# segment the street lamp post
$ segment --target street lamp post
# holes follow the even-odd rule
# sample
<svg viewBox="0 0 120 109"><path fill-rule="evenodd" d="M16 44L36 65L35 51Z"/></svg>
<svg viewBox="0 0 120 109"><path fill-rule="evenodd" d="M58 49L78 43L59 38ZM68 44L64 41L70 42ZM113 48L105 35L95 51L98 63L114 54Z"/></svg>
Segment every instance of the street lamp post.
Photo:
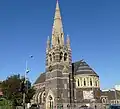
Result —
<svg viewBox="0 0 120 109"><path fill-rule="evenodd" d="M26 98L25 100L26 94L24 94L28 91L28 84L26 84L27 82L27 75L30 70L28 68L28 60L26 60L26 64L24 77L24 84L27 85L26 88L27 86L27 91L25 90L23 93L23 108L25 109L25 102ZM31 58L33 58L33 56L28 57Z"/></svg>
<svg viewBox="0 0 120 109"><path fill-rule="evenodd" d="M24 77L24 84L26 85L27 72L28 68L28 61L26 59L26 65ZM26 94L25 96L25 90L23 93L23 108L25 109L25 98Z"/></svg>

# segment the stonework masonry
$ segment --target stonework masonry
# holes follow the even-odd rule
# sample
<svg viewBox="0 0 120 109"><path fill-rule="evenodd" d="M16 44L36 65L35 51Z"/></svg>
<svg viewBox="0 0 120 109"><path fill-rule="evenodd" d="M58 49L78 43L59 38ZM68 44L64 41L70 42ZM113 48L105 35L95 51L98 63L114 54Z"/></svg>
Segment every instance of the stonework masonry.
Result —
<svg viewBox="0 0 120 109"><path fill-rule="evenodd" d="M64 33L62 21L59 4L58 1L57 1L52 31L52 35L51 39L48 35L46 51L46 63L45 72L40 74L40 75L34 84L34 86L36 89L36 93L31 101L33 103L40 105L42 109L76 109L81 106L83 105L90 104L93 108L96 104L99 108L107 104L109 104L120 103L120 91L115 92L113 91L102 92L100 89L100 82L99 77L95 71L83 60L78 61L76 62L72 62L72 51L70 45L70 39L68 35L66 37L66 42L64 39L65 35ZM117 97L117 98L114 97L115 93Z"/></svg>

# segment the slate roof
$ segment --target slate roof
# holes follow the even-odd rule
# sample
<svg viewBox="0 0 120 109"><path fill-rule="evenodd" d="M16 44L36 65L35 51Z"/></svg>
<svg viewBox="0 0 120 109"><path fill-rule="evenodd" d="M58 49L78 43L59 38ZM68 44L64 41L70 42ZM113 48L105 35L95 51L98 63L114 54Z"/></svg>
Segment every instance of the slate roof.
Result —
<svg viewBox="0 0 120 109"><path fill-rule="evenodd" d="M101 96L107 96L108 98L108 100L112 100L117 99L115 98L120 99L120 91L115 90L117 91L109 91L111 90L107 91L101 92ZM116 96L116 98L114 97ZM116 95L115 95L115 94L116 94Z"/></svg>
<svg viewBox="0 0 120 109"><path fill-rule="evenodd" d="M84 74L94 75L98 76L96 72L83 60L79 60L81 61L74 62L72 65L73 67L73 71L75 75Z"/></svg>
<svg viewBox="0 0 120 109"><path fill-rule="evenodd" d="M96 72L83 60L82 60L72 63L72 71L73 69L72 73L73 71L75 75L81 74L85 74L98 76ZM37 79L34 84L42 83L46 81L45 80L46 76L45 78L46 73L41 73L39 77Z"/></svg>
<svg viewBox="0 0 120 109"><path fill-rule="evenodd" d="M42 83L45 82L46 74L47 73L41 73L39 77L37 79L34 84Z"/></svg>

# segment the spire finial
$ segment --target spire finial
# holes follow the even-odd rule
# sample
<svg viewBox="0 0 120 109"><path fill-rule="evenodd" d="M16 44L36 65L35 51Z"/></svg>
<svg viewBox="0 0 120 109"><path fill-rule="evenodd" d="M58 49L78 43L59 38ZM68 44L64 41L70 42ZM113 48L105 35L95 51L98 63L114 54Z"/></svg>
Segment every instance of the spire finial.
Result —
<svg viewBox="0 0 120 109"><path fill-rule="evenodd" d="M58 0L57 0L56 7L56 9L59 9L59 4Z"/></svg>

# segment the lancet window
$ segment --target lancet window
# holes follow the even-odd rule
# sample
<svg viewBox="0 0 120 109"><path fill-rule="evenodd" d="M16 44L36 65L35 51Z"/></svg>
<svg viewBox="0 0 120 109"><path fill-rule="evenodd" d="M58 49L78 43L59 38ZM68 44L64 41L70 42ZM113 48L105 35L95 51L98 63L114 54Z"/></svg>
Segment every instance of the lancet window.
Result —
<svg viewBox="0 0 120 109"><path fill-rule="evenodd" d="M55 53L53 51L53 61L55 61Z"/></svg>
<svg viewBox="0 0 120 109"><path fill-rule="evenodd" d="M52 55L50 53L49 56L50 61L52 61Z"/></svg>
<svg viewBox="0 0 120 109"><path fill-rule="evenodd" d="M92 86L92 79L90 77L90 86Z"/></svg>
<svg viewBox="0 0 120 109"><path fill-rule="evenodd" d="M64 56L64 61L68 60L67 59L67 53L65 53Z"/></svg>
<svg viewBox="0 0 120 109"><path fill-rule="evenodd" d="M84 78L84 86L86 86L86 82Z"/></svg>

